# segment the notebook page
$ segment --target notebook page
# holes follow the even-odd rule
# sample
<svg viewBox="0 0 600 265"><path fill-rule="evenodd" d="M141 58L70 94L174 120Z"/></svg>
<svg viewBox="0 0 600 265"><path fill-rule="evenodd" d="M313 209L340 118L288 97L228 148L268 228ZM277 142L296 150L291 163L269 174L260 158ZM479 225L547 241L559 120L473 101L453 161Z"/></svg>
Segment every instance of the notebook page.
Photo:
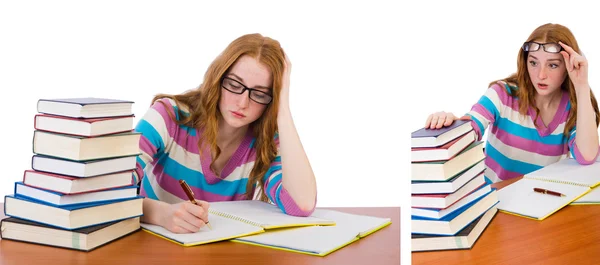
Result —
<svg viewBox="0 0 600 265"><path fill-rule="evenodd" d="M313 214L313 216L329 220L332 220L336 222L336 227L341 227L348 228L348 230L356 231L357 235L362 236L383 225L383 224L391 222L391 218L384 218L362 215L351 214L333 210L317 209Z"/></svg>
<svg viewBox="0 0 600 265"><path fill-rule="evenodd" d="M526 178L534 178L548 180L562 181L580 184L585 186L592 187L600 183L600 162L596 162L590 165L580 165L575 159L567 158L568 159L563 159L555 163L549 165L543 168L525 175Z"/></svg>
<svg viewBox="0 0 600 265"><path fill-rule="evenodd" d="M246 237L236 239L238 240L263 245L282 248L315 254L321 254L330 252L350 243L358 239L361 234L366 234L385 225L390 223L390 218L382 218L367 216L350 214L331 210L325 210L317 209L313 215L332 220L336 222L336 226L316 226L286 229L282 229Z"/></svg>
<svg viewBox="0 0 600 265"><path fill-rule="evenodd" d="M277 206L260 201L252 200L244 200L242 201L234 201L216 202L210 203L210 207L209 211L213 214L211 216L216 215L216 212L225 214L235 219L237 218L246 220L259 225L266 229L284 227L288 227L310 225L334 225L335 222L312 216L306 217L300 217L288 215L284 213Z"/></svg>
<svg viewBox="0 0 600 265"><path fill-rule="evenodd" d="M209 215L209 219L212 229L210 229L206 226L202 227L199 232L183 234L179 234L171 232L160 226L150 224L140 223L143 228L184 245L195 245L202 244L229 239L250 234L259 233L264 231L262 228L241 222L215 215Z"/></svg>
<svg viewBox="0 0 600 265"><path fill-rule="evenodd" d="M563 207L578 197L589 191L589 187L562 184L553 182L542 181L523 178L497 191L499 200L498 209L538 219L542 219L557 210ZM566 195L565 197L561 197L538 193L533 191L533 188L540 188L558 192Z"/></svg>
<svg viewBox="0 0 600 265"><path fill-rule="evenodd" d="M571 203L573 204L600 204L600 187L596 187L586 194L580 198Z"/></svg>

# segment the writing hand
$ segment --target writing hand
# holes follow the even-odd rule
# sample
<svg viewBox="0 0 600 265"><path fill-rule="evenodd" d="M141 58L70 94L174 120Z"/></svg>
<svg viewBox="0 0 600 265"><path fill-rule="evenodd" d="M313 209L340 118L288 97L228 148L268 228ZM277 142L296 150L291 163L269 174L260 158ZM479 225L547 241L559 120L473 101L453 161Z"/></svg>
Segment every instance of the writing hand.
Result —
<svg viewBox="0 0 600 265"><path fill-rule="evenodd" d="M176 204L169 204L165 210L161 226L174 233L189 233L198 232L205 224L208 220L208 211L209 205L207 201L196 200L198 206L188 201Z"/></svg>

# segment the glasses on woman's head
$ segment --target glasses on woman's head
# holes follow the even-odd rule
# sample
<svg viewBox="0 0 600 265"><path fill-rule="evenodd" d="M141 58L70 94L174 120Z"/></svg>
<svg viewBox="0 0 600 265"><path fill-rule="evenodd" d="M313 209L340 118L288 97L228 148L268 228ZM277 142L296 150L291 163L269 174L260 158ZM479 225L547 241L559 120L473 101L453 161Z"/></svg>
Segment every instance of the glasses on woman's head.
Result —
<svg viewBox="0 0 600 265"><path fill-rule="evenodd" d="M531 52L539 50L541 46L545 52L552 53L558 53L563 50L562 46L560 44L556 43L545 43L529 42L525 42L522 47L523 50L527 52Z"/></svg>
<svg viewBox="0 0 600 265"><path fill-rule="evenodd" d="M243 94L247 89L249 92L249 98L257 103L264 105L268 105L272 100L272 96L265 92L255 89L247 87L238 81L232 78L224 77L221 84L224 89L232 93L237 94Z"/></svg>

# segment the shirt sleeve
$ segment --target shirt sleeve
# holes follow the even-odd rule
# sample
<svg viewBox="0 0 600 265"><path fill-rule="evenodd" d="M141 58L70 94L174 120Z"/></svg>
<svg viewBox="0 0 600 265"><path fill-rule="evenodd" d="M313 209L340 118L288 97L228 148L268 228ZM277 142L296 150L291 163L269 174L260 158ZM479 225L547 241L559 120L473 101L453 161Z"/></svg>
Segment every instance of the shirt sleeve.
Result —
<svg viewBox="0 0 600 265"><path fill-rule="evenodd" d="M148 163L152 163L154 159L160 157L168 147L170 136L169 132L175 129L172 125L175 124L169 116L168 112L174 115L174 111L170 102L168 99L161 99L153 104L139 121L134 130L141 133L139 144L140 154L137 158L136 165L133 175L135 183L141 185L140 190L140 194L144 194L144 185L140 184L145 175L144 169ZM169 106L168 110L166 106Z"/></svg>
<svg viewBox="0 0 600 265"><path fill-rule="evenodd" d="M589 160L585 160L581 154L577 145L575 141L576 137L576 126L574 126L572 130L571 129L570 134L568 142L568 146L571 155L579 164L586 165L592 164L597 158L600 153L600 152L597 152L597 153L593 159Z"/></svg>
<svg viewBox="0 0 600 265"><path fill-rule="evenodd" d="M269 199L274 203L286 214L296 216L308 216L312 214L316 205L316 199L315 204L311 209L303 210L299 207L282 184L282 167L281 158L278 151L278 154L270 165L270 167L264 176L264 189ZM279 151L279 139L277 136L275 140Z"/></svg>
<svg viewBox="0 0 600 265"><path fill-rule="evenodd" d="M500 119L502 110L504 105L513 103L511 97L506 90L507 89L499 84L493 84L485 93L466 115L471 118L471 124L477 136L478 141L482 139L485 131L490 124L495 124Z"/></svg>

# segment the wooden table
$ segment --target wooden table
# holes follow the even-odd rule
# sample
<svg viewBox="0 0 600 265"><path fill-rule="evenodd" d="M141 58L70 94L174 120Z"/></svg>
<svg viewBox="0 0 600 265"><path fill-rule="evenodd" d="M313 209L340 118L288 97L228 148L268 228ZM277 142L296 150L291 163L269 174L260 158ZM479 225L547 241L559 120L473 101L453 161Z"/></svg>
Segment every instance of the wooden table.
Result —
<svg viewBox="0 0 600 265"><path fill-rule="evenodd" d="M210 265L227 264L359 264L400 264L400 207L395 207L373 208L327 208L345 212L392 218L392 224L370 235L324 257L319 257L232 242L222 242L192 247L183 247L151 235L146 232L140 231L87 253L78 251L25 243L8 240L0 240L0 265L9 264L22 264L26 265L39 264L106 264L110 265L125 264L138 264L143 265L158 264L162 265L169 264L179 265L190 264L206 264ZM0 204L2 210L4 204Z"/></svg>
<svg viewBox="0 0 600 265"><path fill-rule="evenodd" d="M471 250L459 250L424 252L416 252L412 254L412 264L516 264L600 264L600 207L592 205L580 206L567 206L542 221L533 220L499 212L497 214ZM494 187L501 188L517 180L513 179L494 184Z"/></svg>

